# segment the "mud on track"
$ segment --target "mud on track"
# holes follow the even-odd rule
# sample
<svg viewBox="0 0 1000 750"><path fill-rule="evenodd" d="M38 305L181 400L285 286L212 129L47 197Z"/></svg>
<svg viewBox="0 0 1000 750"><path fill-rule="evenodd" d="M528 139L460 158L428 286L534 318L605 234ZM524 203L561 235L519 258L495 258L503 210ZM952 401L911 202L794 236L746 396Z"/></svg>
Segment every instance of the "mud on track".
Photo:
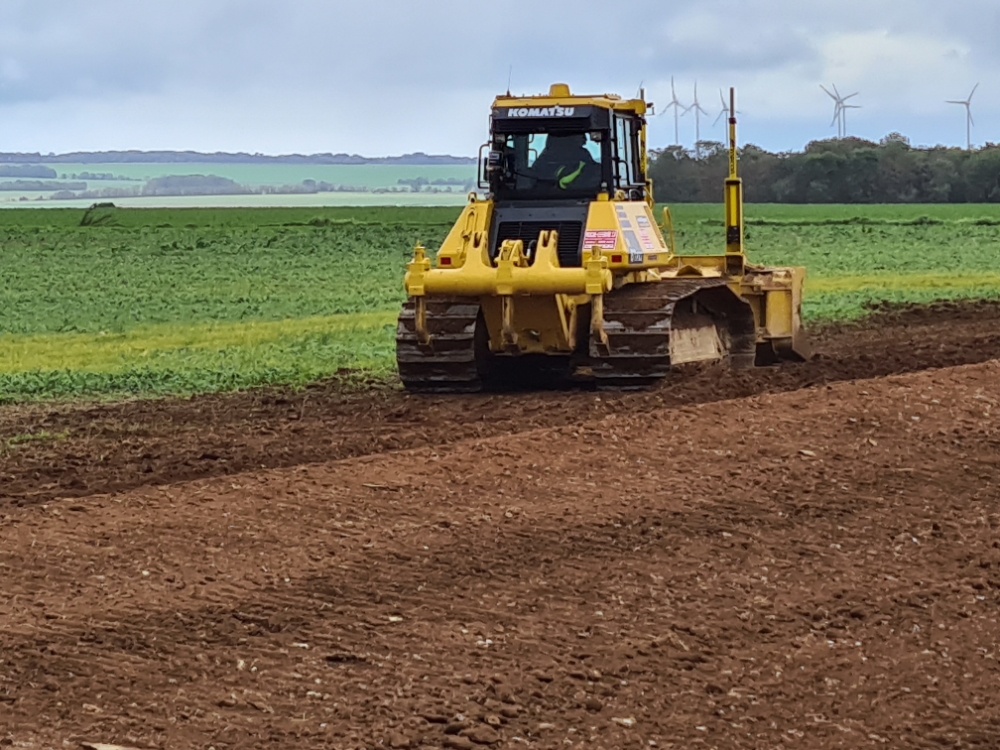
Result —
<svg viewBox="0 0 1000 750"><path fill-rule="evenodd" d="M155 748L651 748L997 748L1000 737L1000 541L1000 363L990 363L643 413L629 412L574 424L310 466L245 473L86 499L0 509L0 739L25 748L65 747L82 740Z"/></svg>
<svg viewBox="0 0 1000 750"><path fill-rule="evenodd" d="M987 361L1000 356L1000 302L972 301L917 307L886 307L857 324L823 327L812 334L818 357L809 363L737 373L715 370L679 374L654 392L609 395L577 392L433 397L406 395L391 385L377 384L367 391L332 383L293 392L276 389L184 399L146 400L104 405L0 407L0 445L12 437L45 430L56 439L21 444L0 452L0 506L40 502L61 497L76 497L265 468L287 467L430 445L440 446L470 438L520 432L535 428L574 424L585 418L793 390L812 385Z"/></svg>

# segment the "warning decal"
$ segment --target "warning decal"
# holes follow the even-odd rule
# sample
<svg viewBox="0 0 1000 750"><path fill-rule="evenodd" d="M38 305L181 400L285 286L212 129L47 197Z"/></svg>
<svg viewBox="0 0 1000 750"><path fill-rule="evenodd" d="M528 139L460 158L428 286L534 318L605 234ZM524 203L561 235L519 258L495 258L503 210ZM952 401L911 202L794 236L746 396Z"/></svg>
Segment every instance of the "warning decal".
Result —
<svg viewBox="0 0 1000 750"><path fill-rule="evenodd" d="M590 249L596 246L603 250L614 250L617 244L618 230L587 230L584 239L584 249Z"/></svg>

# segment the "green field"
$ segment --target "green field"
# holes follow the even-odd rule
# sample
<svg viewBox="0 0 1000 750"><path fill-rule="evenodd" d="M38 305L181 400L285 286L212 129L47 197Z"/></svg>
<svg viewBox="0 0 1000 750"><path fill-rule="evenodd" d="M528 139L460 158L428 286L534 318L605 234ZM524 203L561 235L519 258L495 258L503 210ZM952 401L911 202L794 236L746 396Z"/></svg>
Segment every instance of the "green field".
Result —
<svg viewBox="0 0 1000 750"><path fill-rule="evenodd" d="M278 383L301 384L349 369L390 377L393 369L393 333L404 265L417 239L434 248L449 230L458 208L370 208L169 209L108 211L81 227L82 210L0 211L0 401L211 391ZM748 206L750 255L757 262L804 265L810 269L804 313L809 321L858 317L870 302L1000 295L1000 206ZM679 205L673 211L680 251L694 254L719 249L721 206Z"/></svg>
<svg viewBox="0 0 1000 750"><path fill-rule="evenodd" d="M49 164L58 174L60 179L82 173L108 173L143 182L156 177L172 175L213 174L231 179L243 185L253 186L298 184L307 179L371 189L396 186L400 179L410 179L423 176L430 180L451 178L465 180L474 180L476 176L476 165L417 165L371 164L345 165L173 163L150 164L134 163L114 164ZM107 181L92 181L92 187L102 186Z"/></svg>
<svg viewBox="0 0 1000 750"><path fill-rule="evenodd" d="M299 206L412 205L417 206L462 205L467 192L463 185L430 185L436 192L411 193L400 181L423 178L430 183L452 180L472 183L476 178L476 165L406 165L384 164L334 165L292 164L145 163L91 164L55 163L48 166L57 172L56 180L39 180L43 183L75 180L85 182L88 190L141 188L148 180L165 176L213 175L230 179L242 186L250 188L297 186L308 180L339 186L344 191L307 194L286 194L111 198L117 205L136 207L164 207ZM70 207L85 208L94 202L93 198L51 200L55 187L39 191L0 191L0 207ZM86 179L79 174L107 174L125 179ZM1 178L1 183L13 178Z"/></svg>

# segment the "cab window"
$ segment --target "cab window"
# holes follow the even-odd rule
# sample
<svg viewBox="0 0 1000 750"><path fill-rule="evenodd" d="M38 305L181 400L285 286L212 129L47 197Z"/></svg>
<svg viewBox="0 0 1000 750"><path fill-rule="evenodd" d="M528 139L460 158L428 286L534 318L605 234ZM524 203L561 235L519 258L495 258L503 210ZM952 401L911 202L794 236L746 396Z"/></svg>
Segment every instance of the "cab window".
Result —
<svg viewBox="0 0 1000 750"><path fill-rule="evenodd" d="M544 150L549 135L545 133L529 134L528 143L527 164L529 168L534 166L535 161L540 153ZM587 139L584 146L596 162L600 162L602 158L600 140L600 133L595 132L587 134ZM513 138L511 135L507 140L508 148L513 148Z"/></svg>
<svg viewBox="0 0 1000 750"><path fill-rule="evenodd" d="M555 198L562 199L593 198L601 188L608 138L600 131L560 130L550 132L540 131L501 135L494 138L494 146L502 153L501 166L493 179L493 192L502 200Z"/></svg>
<svg viewBox="0 0 1000 750"><path fill-rule="evenodd" d="M616 114L615 119L615 156L613 165L617 185L621 188L641 184L642 180L639 175L636 130L634 118Z"/></svg>

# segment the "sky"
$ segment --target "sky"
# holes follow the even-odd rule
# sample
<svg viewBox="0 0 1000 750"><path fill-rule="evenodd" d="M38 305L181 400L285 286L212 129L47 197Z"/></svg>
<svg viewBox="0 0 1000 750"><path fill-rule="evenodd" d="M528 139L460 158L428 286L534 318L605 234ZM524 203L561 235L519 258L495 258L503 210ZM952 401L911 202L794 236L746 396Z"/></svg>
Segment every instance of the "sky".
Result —
<svg viewBox="0 0 1000 750"><path fill-rule="evenodd" d="M487 137L489 105L510 84L514 94L542 93L556 80L581 93L615 92L632 98L642 86L660 114L671 98L671 76L682 104L690 104L696 81L702 106L701 139L723 140L719 89L737 86L742 140L773 150L800 150L808 141L836 136L832 102L819 86L860 94L850 101L863 107L848 112L848 134L876 140L896 130L918 145L965 145L965 110L944 100L966 98L975 84L973 143L1000 142L1000 4L997 0L604 0L505 0L500 4L451 0L4 0L0 6L0 151L157 150L241 151L266 154L340 152L379 156L417 152L474 155ZM675 143L674 116L669 112L650 118L650 146L663 147ZM680 143L692 147L697 126L692 112L680 120Z"/></svg>

